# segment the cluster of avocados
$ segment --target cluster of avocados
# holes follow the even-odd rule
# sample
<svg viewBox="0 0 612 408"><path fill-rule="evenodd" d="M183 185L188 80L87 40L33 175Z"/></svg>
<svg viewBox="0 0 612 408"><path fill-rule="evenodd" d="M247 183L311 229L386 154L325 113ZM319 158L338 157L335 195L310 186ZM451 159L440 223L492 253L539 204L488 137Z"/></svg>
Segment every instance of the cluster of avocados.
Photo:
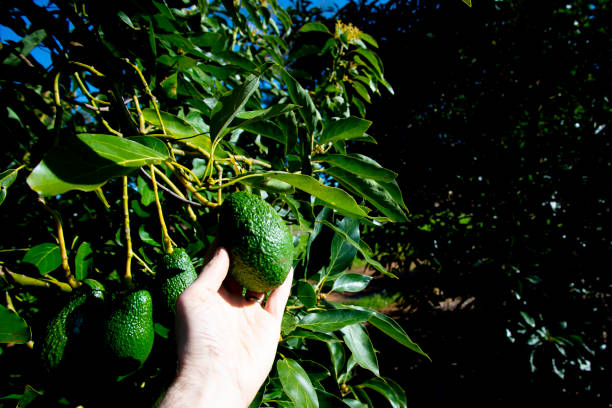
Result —
<svg viewBox="0 0 612 408"><path fill-rule="evenodd" d="M150 288L140 288L109 294L99 282L89 279L72 292L68 300L46 325L42 338L37 345L43 366L48 373L72 370L80 364L84 355L92 356L91 350L102 350L94 363L99 367L107 367L116 376L126 375L136 370L144 364L152 350L155 336L154 320L169 328L174 326L175 305L178 297L198 276L189 255L183 248L174 248L172 252L162 256L157 267L154 283ZM228 195L220 209L219 218L219 244L228 250L230 257L230 275L248 290L259 292L268 292L283 283L292 265L293 259L293 247L291 235L288 228L272 206L259 197L249 192L237 192Z"/></svg>

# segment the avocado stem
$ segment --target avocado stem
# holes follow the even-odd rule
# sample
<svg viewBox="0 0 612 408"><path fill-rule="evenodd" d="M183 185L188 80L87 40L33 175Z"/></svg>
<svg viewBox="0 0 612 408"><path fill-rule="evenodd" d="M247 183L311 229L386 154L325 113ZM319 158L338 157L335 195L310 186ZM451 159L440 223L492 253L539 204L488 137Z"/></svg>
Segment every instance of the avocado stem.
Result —
<svg viewBox="0 0 612 408"><path fill-rule="evenodd" d="M123 176L123 193L122 197L123 201L124 219L124 230L126 242L127 255L126 258L126 267L124 277L125 281L131 281L132 277L131 270L131 265L133 254L130 225L129 210L128 182L127 176Z"/></svg>
<svg viewBox="0 0 612 408"><path fill-rule="evenodd" d="M154 164L149 165L150 169L150 173L153 186L155 200L163 236L163 241L166 254L170 254L173 252L172 241L168 233L166 225L164 220L162 208L159 198L158 193L157 181L156 183Z"/></svg>

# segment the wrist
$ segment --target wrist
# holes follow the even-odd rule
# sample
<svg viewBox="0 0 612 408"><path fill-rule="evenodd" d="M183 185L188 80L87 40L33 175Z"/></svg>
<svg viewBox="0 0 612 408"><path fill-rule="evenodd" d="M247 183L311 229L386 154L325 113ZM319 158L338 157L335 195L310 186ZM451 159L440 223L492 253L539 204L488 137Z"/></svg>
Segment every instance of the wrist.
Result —
<svg viewBox="0 0 612 408"><path fill-rule="evenodd" d="M223 376L210 373L206 375L198 374L179 373L166 394L159 408L189 407L222 408L247 408L250 401L244 402L241 391L234 385L232 381Z"/></svg>

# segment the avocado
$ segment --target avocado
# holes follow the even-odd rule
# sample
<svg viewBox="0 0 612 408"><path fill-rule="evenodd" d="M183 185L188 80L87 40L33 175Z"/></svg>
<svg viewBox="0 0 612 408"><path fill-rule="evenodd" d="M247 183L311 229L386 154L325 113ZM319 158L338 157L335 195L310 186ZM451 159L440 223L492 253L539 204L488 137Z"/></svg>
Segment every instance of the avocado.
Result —
<svg viewBox="0 0 612 408"><path fill-rule="evenodd" d="M147 359L152 349L154 340L154 330L152 298L148 290L143 289L130 291L126 294L120 294L114 301L103 323L103 330L105 353L109 358L109 363L111 363L116 374L121 375L129 373L140 367Z"/></svg>
<svg viewBox="0 0 612 408"><path fill-rule="evenodd" d="M61 368L67 368L75 362L80 353L98 339L97 324L103 314L104 306L104 288L96 281L88 280L88 282L73 291L66 302L50 320L45 327L39 350L41 361L45 370L51 372Z"/></svg>
<svg viewBox="0 0 612 408"><path fill-rule="evenodd" d="M157 317L163 323L170 324L175 314L175 307L178 296L198 277L195 269L189 256L183 248L174 248L173 252L163 256L156 272L156 277L158 296L156 296L156 302L160 304L156 310Z"/></svg>
<svg viewBox="0 0 612 408"><path fill-rule="evenodd" d="M247 289L256 292L267 292L281 285L284 281L292 265L293 259L293 248L292 239L289 229L273 207L261 198L249 192L242 191L228 194L220 209L219 226L219 243L228 250L230 257L230 264L229 273L240 284Z"/></svg>

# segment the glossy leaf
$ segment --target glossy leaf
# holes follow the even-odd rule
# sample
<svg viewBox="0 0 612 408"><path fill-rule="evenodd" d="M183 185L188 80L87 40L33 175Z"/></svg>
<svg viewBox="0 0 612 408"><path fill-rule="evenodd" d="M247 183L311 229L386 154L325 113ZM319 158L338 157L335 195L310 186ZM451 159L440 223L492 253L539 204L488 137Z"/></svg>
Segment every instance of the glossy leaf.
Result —
<svg viewBox="0 0 612 408"><path fill-rule="evenodd" d="M322 23L318 22L311 22L304 24L299 30L299 32L314 32L312 31L326 33L331 35L331 33L327 27Z"/></svg>
<svg viewBox="0 0 612 408"><path fill-rule="evenodd" d="M236 119L232 123L231 129L239 128L243 128L248 125L273 118L292 111L300 107L293 104L277 104L268 108L259 110L239 112L236 116Z"/></svg>
<svg viewBox="0 0 612 408"><path fill-rule="evenodd" d="M339 228L333 224L325 220L318 220L316 221L325 225L334 230L337 234L341 235L344 239L346 241L357 249L367 262L371 265L378 271L388 276L396 278L396 276L388 271L377 261L372 258L369 253L366 249L362 248L359 242L354 241L351 237Z"/></svg>
<svg viewBox="0 0 612 408"><path fill-rule="evenodd" d="M61 265L62 261L59 245L53 243L43 243L30 248L21 261L32 264L37 267L41 275L43 275L53 271Z"/></svg>
<svg viewBox="0 0 612 408"><path fill-rule="evenodd" d="M314 387L306 372L297 361L287 358L277 361L276 367L278 372L279 378L284 391L294 403L296 406L306 408L318 408L319 406L317 395Z"/></svg>
<svg viewBox="0 0 612 408"><path fill-rule="evenodd" d="M421 349L419 345L413 342L403 329L396 321L380 312L358 306L350 305L343 305L336 303L332 303L337 306L344 309L357 310L369 313L368 322L399 343L417 353L424 356L431 361L430 357Z"/></svg>
<svg viewBox="0 0 612 408"><path fill-rule="evenodd" d="M345 270L351 266L358 249L344 240L343 235L335 234L331 243L330 262L326 270L328 275L333 276ZM355 242L359 242L359 220L349 217L344 217L342 221L338 224L338 228L341 230Z"/></svg>
<svg viewBox="0 0 612 408"><path fill-rule="evenodd" d="M377 376L379 376L379 369L375 351L367 333L361 324L352 324L341 329L345 343L351 352L353 357L358 365L372 372Z"/></svg>
<svg viewBox="0 0 612 408"><path fill-rule="evenodd" d="M93 251L89 242L83 242L79 247L76 254L75 259L75 278L78 280L82 280L86 278L89 272L93 266Z"/></svg>
<svg viewBox="0 0 612 408"><path fill-rule="evenodd" d="M393 221L398 222L406 222L408 219L400 204L394 200L393 196L384 188L380 184L373 180L361 178L347 171L337 167L334 167L323 170L340 183L350 189L356 192L370 202L383 214Z"/></svg>
<svg viewBox="0 0 612 408"><path fill-rule="evenodd" d="M302 303L306 308L313 308L316 304L316 293L311 283L301 280L297 282L295 289L295 294Z"/></svg>
<svg viewBox="0 0 612 408"><path fill-rule="evenodd" d="M14 169L10 169L0 173L0 204L2 204L6 197L8 188L12 185L17 178L18 171L23 167L21 167Z"/></svg>
<svg viewBox="0 0 612 408"><path fill-rule="evenodd" d="M338 338L332 334L323 333L310 331L301 329L296 329L289 333L288 337L296 337L300 338L311 339L321 341L328 343L333 342L341 342Z"/></svg>
<svg viewBox="0 0 612 408"><path fill-rule="evenodd" d="M340 343L327 343L328 349L329 349L330 357L332 363L332 367L334 371L337 380L344 366L346 359L345 351L343 345Z"/></svg>
<svg viewBox="0 0 612 408"><path fill-rule="evenodd" d="M299 225L303 230L307 231L311 231L313 226L314 217L312 207L309 203L302 201L297 200L290 196L286 195L282 195L281 197L284 202L288 205L292 213L296 219Z"/></svg>
<svg viewBox="0 0 612 408"><path fill-rule="evenodd" d="M349 215L361 218L367 215L351 196L341 189L324 185L313 177L300 174L282 172L280 171L271 171L263 173L248 173L240 175L231 180L228 184L232 184L236 182L241 182L249 178L271 178L285 182L318 198L323 201L332 208Z"/></svg>
<svg viewBox="0 0 612 408"><path fill-rule="evenodd" d="M368 178L379 181L391 182L397 177L397 173L384 168L374 161L362 155L358 154L345 155L341 154L318 154L312 160L316 162L319 161L324 162L332 166L338 167L350 172L358 176Z"/></svg>
<svg viewBox="0 0 612 408"><path fill-rule="evenodd" d="M339 276L334 282L332 289L332 291L341 292L359 292L367 287L372 278L373 277L365 275L354 273L346 273Z"/></svg>
<svg viewBox="0 0 612 408"><path fill-rule="evenodd" d="M22 344L28 342L30 339L30 330L26 322L16 314L2 305L0 305L0 343L11 343Z"/></svg>
<svg viewBox="0 0 612 408"><path fill-rule="evenodd" d="M183 119L166 112L160 111L160 115L167 134L176 138L181 138L192 137L201 133L200 131ZM142 110L145 121L161 129L163 128L155 110L151 108L147 108Z"/></svg>
<svg viewBox="0 0 612 408"><path fill-rule="evenodd" d="M348 325L358 323L365 321L369 318L369 313L364 311L354 310L328 310L320 312L314 312L305 316L298 322L298 326L314 331L321 332L332 332L340 329Z"/></svg>
<svg viewBox="0 0 612 408"><path fill-rule="evenodd" d="M47 32L43 29L39 29L24 37L16 48L15 52L16 50L20 54L25 57L29 55L31 51L35 49L47 36ZM11 53L6 57L2 63L7 65L16 66L23 61L15 54Z"/></svg>
<svg viewBox="0 0 612 408"><path fill-rule="evenodd" d="M301 107L299 110L300 115L304 121L309 134L312 138L318 131L318 125L321 121L321 116L316 107L308 91L302 87L298 81L290 75L287 71L282 68L279 68L281 76L286 85L291 101L295 104Z"/></svg>
<svg viewBox="0 0 612 408"><path fill-rule="evenodd" d="M405 391L396 383L392 380L387 378L372 378L359 385L359 387L371 389L379 393L387 399L393 408L407 408L407 400Z"/></svg>
<svg viewBox="0 0 612 408"><path fill-rule="evenodd" d="M213 141L222 136L224 132L234 118L240 111L254 92L258 89L259 83L259 77L253 75L249 75L240 87L227 93L218 101L213 110L210 121L210 134Z"/></svg>
<svg viewBox="0 0 612 408"><path fill-rule="evenodd" d="M364 136L366 131L373 122L367 120L351 116L351 117L335 120L327 122L318 141L320 144L333 143L340 140L345 140L358 139Z"/></svg>

